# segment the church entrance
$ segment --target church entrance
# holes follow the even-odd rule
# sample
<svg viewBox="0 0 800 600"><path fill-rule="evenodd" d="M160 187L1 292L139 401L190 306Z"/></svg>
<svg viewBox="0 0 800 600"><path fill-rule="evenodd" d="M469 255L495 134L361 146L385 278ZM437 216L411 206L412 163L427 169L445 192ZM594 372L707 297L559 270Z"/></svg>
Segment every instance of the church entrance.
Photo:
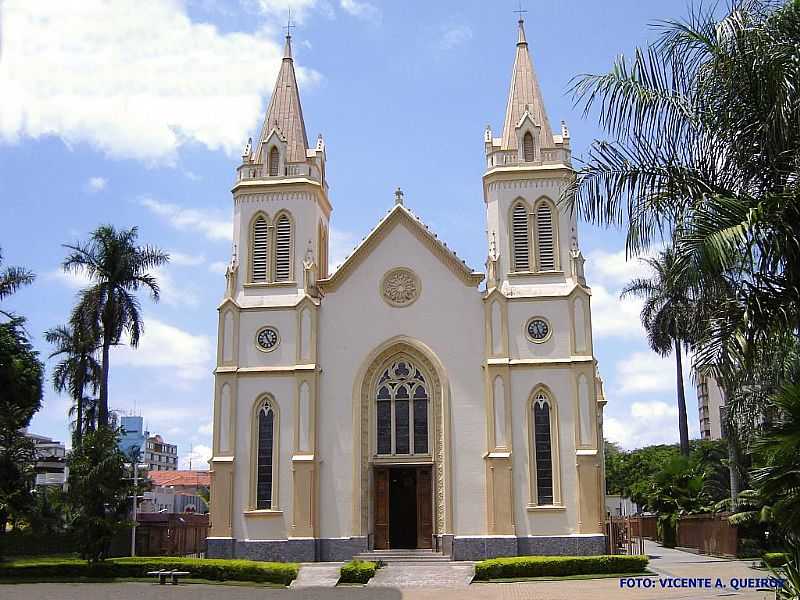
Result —
<svg viewBox="0 0 800 600"><path fill-rule="evenodd" d="M422 466L404 467L379 467L375 468L374 549L415 549L432 547L432 526L433 522L432 507L433 503L432 490L431 466Z"/></svg>

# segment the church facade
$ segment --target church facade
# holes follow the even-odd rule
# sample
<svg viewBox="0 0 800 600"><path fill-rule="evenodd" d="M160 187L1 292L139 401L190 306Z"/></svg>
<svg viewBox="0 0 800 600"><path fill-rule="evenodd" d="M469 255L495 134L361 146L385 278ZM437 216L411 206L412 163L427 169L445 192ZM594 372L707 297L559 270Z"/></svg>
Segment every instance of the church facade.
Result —
<svg viewBox="0 0 800 600"><path fill-rule="evenodd" d="M210 556L278 560L345 560L360 553L397 549L427 550L459 560L531 554L596 554L604 552L603 393L592 348L590 294L584 276L575 217L556 203L572 177L569 133L563 122L557 134L551 130L521 22L502 136L485 131L486 170L483 176L487 236L485 273L471 269L407 208L398 189L393 207L335 272L328 272L329 203L324 139L308 145L289 39L260 137L246 146L233 188L235 252L226 274L226 292L220 307L214 398Z"/></svg>

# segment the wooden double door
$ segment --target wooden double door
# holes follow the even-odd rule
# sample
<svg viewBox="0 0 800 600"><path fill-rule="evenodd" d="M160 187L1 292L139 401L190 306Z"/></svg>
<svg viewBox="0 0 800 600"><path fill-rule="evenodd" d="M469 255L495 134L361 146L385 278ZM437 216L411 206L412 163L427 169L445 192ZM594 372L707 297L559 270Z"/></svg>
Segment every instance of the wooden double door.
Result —
<svg viewBox="0 0 800 600"><path fill-rule="evenodd" d="M432 484L432 466L427 466L404 467L376 467L374 473L374 549L397 549L432 548L433 507Z"/></svg>

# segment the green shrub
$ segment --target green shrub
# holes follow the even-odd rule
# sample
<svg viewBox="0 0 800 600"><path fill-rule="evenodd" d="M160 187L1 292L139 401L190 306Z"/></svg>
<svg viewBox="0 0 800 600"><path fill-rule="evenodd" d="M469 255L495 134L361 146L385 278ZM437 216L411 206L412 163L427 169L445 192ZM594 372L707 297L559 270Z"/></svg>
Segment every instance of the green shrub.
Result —
<svg viewBox="0 0 800 600"><path fill-rule="evenodd" d="M210 559L192 559L173 557L125 557L98 562L92 565L81 559L57 558L41 558L13 560L0 564L0 578L12 578L25 579L86 577L99 578L132 577L147 577L148 572L163 569L189 571L194 578L222 581L229 580L276 583L286 585L296 578L299 566L295 563L276 563L242 560Z"/></svg>
<svg viewBox="0 0 800 600"><path fill-rule="evenodd" d="M765 566L774 567L779 567L785 565L788 559L788 554L781 552L768 552L763 555L762 561Z"/></svg>
<svg viewBox="0 0 800 600"><path fill-rule="evenodd" d="M341 567L339 583L357 583L366 584L375 574L378 567L377 563L369 561L364 561L356 559L345 564Z"/></svg>
<svg viewBox="0 0 800 600"><path fill-rule="evenodd" d="M640 573L644 571L649 559L646 556L605 555L601 556L528 556L490 559L479 562L475 565L475 580L487 580L503 578L511 578L578 575L589 574L615 574Z"/></svg>

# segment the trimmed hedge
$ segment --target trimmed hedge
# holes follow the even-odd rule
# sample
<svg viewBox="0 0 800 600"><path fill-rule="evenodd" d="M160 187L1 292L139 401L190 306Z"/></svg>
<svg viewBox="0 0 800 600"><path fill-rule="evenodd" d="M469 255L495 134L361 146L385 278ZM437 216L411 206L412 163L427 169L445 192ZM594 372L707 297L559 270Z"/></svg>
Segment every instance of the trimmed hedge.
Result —
<svg viewBox="0 0 800 600"><path fill-rule="evenodd" d="M596 556L529 556L489 559L479 562L475 565L475 579L484 581L493 579L576 575L591 574L631 574L644 572L649 559L645 556L609 555Z"/></svg>
<svg viewBox="0 0 800 600"><path fill-rule="evenodd" d="M365 584L374 576L378 566L376 562L364 561L356 559L345 564L341 567L339 583L356 583Z"/></svg>
<svg viewBox="0 0 800 600"><path fill-rule="evenodd" d="M90 565L87 561L75 558L38 558L14 560L0 563L0 578L12 578L25 579L86 577L94 578L147 577L148 572L164 569L189 571L194 578L220 581L231 580L238 581L265 582L287 585L297 577L299 566L295 563L276 563L242 560L210 559L193 559L174 557L127 557L111 559Z"/></svg>
<svg viewBox="0 0 800 600"><path fill-rule="evenodd" d="M785 565L788 560L788 554L781 552L771 552L763 554L762 561L765 566L773 567L779 567Z"/></svg>

